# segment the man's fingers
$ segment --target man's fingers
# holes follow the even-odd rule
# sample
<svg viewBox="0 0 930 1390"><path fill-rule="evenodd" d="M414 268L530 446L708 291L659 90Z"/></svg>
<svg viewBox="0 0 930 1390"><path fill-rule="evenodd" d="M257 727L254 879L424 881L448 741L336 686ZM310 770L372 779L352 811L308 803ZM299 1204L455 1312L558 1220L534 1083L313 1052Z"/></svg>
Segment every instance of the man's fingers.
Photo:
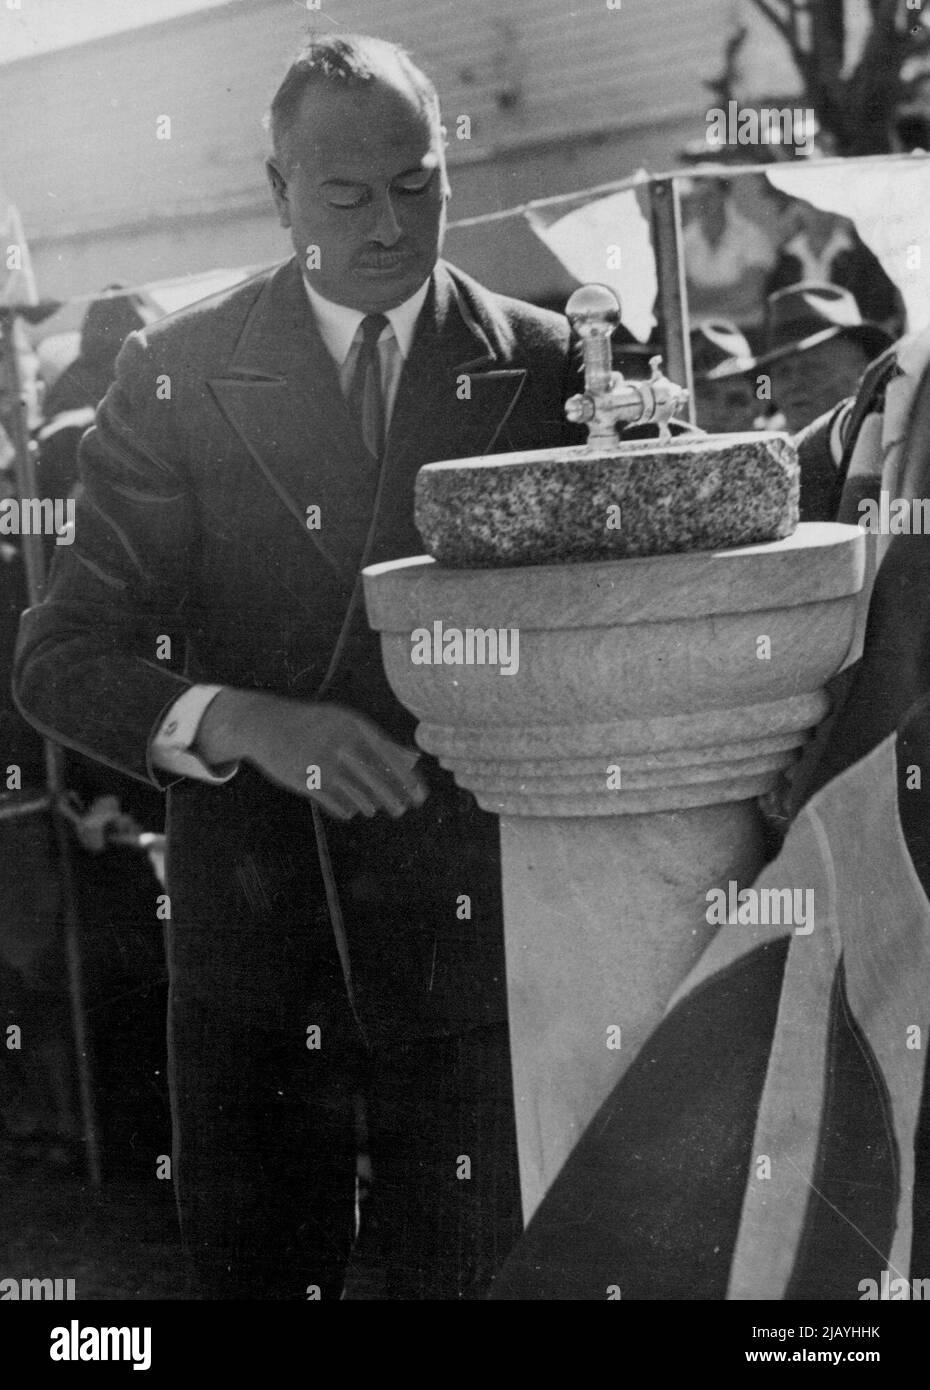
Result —
<svg viewBox="0 0 930 1390"><path fill-rule="evenodd" d="M340 757L339 761L344 772L374 796L379 808L385 809L395 818L400 816L414 803L412 799L413 791L409 792L396 785L389 776L370 765L364 756L345 751Z"/></svg>
<svg viewBox="0 0 930 1390"><path fill-rule="evenodd" d="M418 785L422 785L413 770L421 755L417 751L400 746L374 728L366 728L362 731L363 745L374 755L375 766L383 764L393 772L403 786L408 786L412 789Z"/></svg>
<svg viewBox="0 0 930 1390"><path fill-rule="evenodd" d="M394 753L400 752L406 758L403 764L395 756L388 758L384 741L380 740L353 750L363 762L369 772L380 777L410 805L420 805L425 799L428 789L417 769L406 750L398 750L395 744L390 746Z"/></svg>
<svg viewBox="0 0 930 1390"><path fill-rule="evenodd" d="M338 767L330 787L331 794L335 794L342 802L348 802L354 811L359 811L367 817L373 816L380 807L380 800L356 778L344 752L337 755Z"/></svg>
<svg viewBox="0 0 930 1390"><path fill-rule="evenodd" d="M386 785L391 792L400 797L405 807L414 807L422 804L428 794L428 788L415 766L411 765L403 772L398 770L396 761L387 762L383 756L383 742L376 745L366 745L352 751L354 755L365 768L369 779L373 777L379 779L379 784Z"/></svg>
<svg viewBox="0 0 930 1390"><path fill-rule="evenodd" d="M342 820L350 820L357 812L357 807L344 802L330 794L318 790L311 793L311 797L329 814L335 818Z"/></svg>

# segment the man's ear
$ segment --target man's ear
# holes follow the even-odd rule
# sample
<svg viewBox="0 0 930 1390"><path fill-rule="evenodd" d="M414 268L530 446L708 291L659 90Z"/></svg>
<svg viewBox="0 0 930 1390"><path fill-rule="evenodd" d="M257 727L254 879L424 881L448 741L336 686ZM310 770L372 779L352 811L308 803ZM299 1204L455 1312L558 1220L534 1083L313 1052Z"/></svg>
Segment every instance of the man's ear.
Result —
<svg viewBox="0 0 930 1390"><path fill-rule="evenodd" d="M274 158L268 158L265 163L265 167L280 225L284 228L290 228L291 220L286 178Z"/></svg>

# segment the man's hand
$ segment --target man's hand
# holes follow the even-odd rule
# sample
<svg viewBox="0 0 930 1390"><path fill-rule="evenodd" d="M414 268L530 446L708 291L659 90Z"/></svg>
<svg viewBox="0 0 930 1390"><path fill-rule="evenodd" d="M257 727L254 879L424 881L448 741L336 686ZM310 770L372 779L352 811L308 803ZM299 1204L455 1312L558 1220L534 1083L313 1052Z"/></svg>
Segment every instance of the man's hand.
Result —
<svg viewBox="0 0 930 1390"><path fill-rule="evenodd" d="M419 754L392 742L369 718L337 704L299 702L263 693L224 689L208 705L197 732L196 750L211 766L246 759L274 783L298 795L310 797L333 816L346 821L360 812L368 817L383 809L395 818L424 801L428 790L413 768Z"/></svg>

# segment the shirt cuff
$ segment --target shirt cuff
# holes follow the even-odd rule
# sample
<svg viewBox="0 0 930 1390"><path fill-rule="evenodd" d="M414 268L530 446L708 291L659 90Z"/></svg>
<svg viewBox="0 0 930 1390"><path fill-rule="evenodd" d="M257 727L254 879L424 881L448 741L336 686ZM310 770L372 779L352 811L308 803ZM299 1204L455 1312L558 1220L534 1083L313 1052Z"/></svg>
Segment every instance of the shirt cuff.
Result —
<svg viewBox="0 0 930 1390"><path fill-rule="evenodd" d="M150 750L152 762L161 769L176 776L185 776L214 784L221 784L230 780L239 769L239 762L212 768L192 749L203 714L223 686L195 684L183 693L169 708L160 726L152 738Z"/></svg>

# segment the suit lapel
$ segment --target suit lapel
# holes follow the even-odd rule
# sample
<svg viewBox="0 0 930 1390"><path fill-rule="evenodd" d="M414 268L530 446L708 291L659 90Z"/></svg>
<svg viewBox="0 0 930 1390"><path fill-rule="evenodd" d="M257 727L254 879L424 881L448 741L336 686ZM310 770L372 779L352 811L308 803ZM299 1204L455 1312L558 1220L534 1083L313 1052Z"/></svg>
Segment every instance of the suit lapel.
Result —
<svg viewBox="0 0 930 1390"><path fill-rule="evenodd" d="M277 270L262 291L245 326L225 376L208 382L220 408L274 492L327 563L348 583L353 582L357 565L361 514L375 494L378 478L342 395L337 369L318 333L295 259ZM307 528L307 506L317 504L322 509L321 529Z"/></svg>
<svg viewBox="0 0 930 1390"><path fill-rule="evenodd" d="M402 374L387 441L386 467L404 469L447 458L466 458L491 451L525 384L526 369L510 367L507 350L491 322L480 323L443 262L438 263L431 288L419 320L412 348Z"/></svg>
<svg viewBox="0 0 930 1390"><path fill-rule="evenodd" d="M320 337L304 288L298 262L294 258L274 272L257 298L225 374L208 382L220 409L278 498L329 566L351 587L364 560L379 480L342 395L337 369ZM481 323L443 263L438 263L410 353L403 370L391 422L383 468L392 481L411 478L423 463L450 457L468 457L488 452L494 445L525 384L526 369L495 365L508 362L507 348L489 315ZM307 507L315 503L323 509L321 529L307 528Z"/></svg>

